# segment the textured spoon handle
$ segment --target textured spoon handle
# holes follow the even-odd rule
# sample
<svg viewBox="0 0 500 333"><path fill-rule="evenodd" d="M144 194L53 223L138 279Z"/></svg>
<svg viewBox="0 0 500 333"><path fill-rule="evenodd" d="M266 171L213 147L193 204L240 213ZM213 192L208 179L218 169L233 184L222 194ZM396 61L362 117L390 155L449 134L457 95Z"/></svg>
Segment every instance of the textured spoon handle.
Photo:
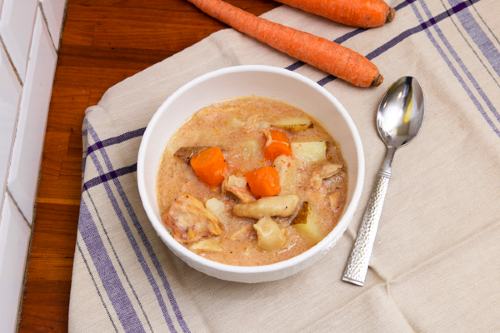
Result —
<svg viewBox="0 0 500 333"><path fill-rule="evenodd" d="M359 231L342 279L345 281L356 285L363 286L365 279L375 239L382 210L385 197L391 176L391 171L382 169L378 173L375 185L370 196L368 204L365 211Z"/></svg>

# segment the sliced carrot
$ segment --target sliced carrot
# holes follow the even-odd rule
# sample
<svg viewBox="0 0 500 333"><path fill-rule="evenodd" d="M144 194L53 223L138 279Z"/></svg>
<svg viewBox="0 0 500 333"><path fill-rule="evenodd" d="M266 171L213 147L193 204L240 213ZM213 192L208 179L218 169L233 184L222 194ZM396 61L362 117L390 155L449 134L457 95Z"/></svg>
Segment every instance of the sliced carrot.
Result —
<svg viewBox="0 0 500 333"><path fill-rule="evenodd" d="M381 26L393 20L395 13L394 9L390 7L382 0L306 0L275 0L277 1L302 10L308 12L324 17L336 22L355 27L369 28Z"/></svg>
<svg viewBox="0 0 500 333"><path fill-rule="evenodd" d="M379 86L383 80L377 67L369 60L357 52L326 39L261 18L221 0L188 0L205 13L223 22L237 30L253 38L278 50L359 87Z"/></svg>
<svg viewBox="0 0 500 333"><path fill-rule="evenodd" d="M222 151L219 147L211 147L201 151L196 155L191 158L190 164L194 172L200 180L211 186L217 186L221 184L224 179L224 174L227 167Z"/></svg>
<svg viewBox="0 0 500 333"><path fill-rule="evenodd" d="M292 152L289 139L286 133L278 130L270 130L265 132L266 140L267 138L264 148L264 155L266 159L273 161L277 157L281 155L285 155L290 156Z"/></svg>
<svg viewBox="0 0 500 333"><path fill-rule="evenodd" d="M269 196L278 195L281 189L279 175L276 169L273 167L267 166L269 167L264 167L248 172L245 176L251 192L257 198L265 196Z"/></svg>

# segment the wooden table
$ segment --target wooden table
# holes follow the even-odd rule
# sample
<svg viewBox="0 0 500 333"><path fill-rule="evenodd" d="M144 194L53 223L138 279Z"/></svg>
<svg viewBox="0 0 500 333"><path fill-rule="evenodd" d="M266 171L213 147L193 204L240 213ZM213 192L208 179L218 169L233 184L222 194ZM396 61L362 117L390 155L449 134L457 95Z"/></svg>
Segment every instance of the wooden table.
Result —
<svg viewBox="0 0 500 333"><path fill-rule="evenodd" d="M20 332L67 331L67 326L73 257L76 237L80 197L82 148L81 127L85 108L96 103L110 86L191 45L224 26L203 14L185 0L68 0L66 15L48 120L38 194L36 200L36 212L33 235L28 263L20 326ZM256 14L260 14L276 6L271 0L234 0L229 2Z"/></svg>

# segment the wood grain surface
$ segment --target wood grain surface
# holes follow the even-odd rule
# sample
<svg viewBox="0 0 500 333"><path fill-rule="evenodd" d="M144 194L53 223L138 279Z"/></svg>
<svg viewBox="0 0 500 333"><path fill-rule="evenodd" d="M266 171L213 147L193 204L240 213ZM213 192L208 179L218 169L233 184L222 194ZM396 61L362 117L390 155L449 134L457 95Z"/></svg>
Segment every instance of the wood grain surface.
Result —
<svg viewBox="0 0 500 333"><path fill-rule="evenodd" d="M64 26L48 119L38 193L36 200L36 211L33 237L27 267L27 273L19 331L24 332L67 332L68 311L73 259L77 228L80 196L82 151L81 128L85 107L95 104L110 86L191 45L224 26L203 14L185 0L68 0ZM260 14L277 6L271 0L234 0L229 2L256 14Z"/></svg>

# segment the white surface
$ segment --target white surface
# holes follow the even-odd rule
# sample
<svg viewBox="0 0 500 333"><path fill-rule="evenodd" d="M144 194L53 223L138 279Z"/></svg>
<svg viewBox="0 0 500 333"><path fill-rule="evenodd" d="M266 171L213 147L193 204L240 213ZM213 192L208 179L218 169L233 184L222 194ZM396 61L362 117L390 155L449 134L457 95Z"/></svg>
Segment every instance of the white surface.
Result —
<svg viewBox="0 0 500 333"><path fill-rule="evenodd" d="M8 186L16 201L29 221L31 222L33 215L33 205L37 187L40 162L48 111L57 56L53 47L46 27L40 12L38 12L33 35L33 41L30 53L30 61L27 72L21 103L18 128L14 146L13 154L8 181Z"/></svg>
<svg viewBox="0 0 500 333"><path fill-rule="evenodd" d="M66 0L41 0L43 11L47 20L49 30L55 46L58 48L59 46L60 36L64 14L65 8Z"/></svg>
<svg viewBox="0 0 500 333"><path fill-rule="evenodd" d="M281 68L256 65L258 66L239 66L224 68L201 76L181 87L162 104L149 123L142 140L139 152L137 173L140 196L146 212L154 228L166 245L180 258L190 266L209 275L225 280L250 283L277 280L292 275L314 263L330 250L346 229L358 204L364 180L365 163L362 146L358 131L344 107L323 88L311 80L301 75ZM226 265L206 259L190 251L176 241L165 228L161 220L157 203L156 183L157 171L166 143L179 127L189 119L196 111L205 106L228 99L247 95L256 95L279 99L302 109L321 122L324 127L340 143L349 172L349 189L347 206L343 215L336 227L319 243L307 251L293 258L270 265L249 267Z"/></svg>
<svg viewBox="0 0 500 333"><path fill-rule="evenodd" d="M0 21L0 33L15 66L22 80L24 80L27 65L29 48L31 40L35 15L37 4L37 0L4 0Z"/></svg>
<svg viewBox="0 0 500 333"><path fill-rule="evenodd" d="M15 332L17 324L18 305L21 295L27 252L31 231L8 195L6 197L0 223L0 325L0 332L10 333Z"/></svg>
<svg viewBox="0 0 500 333"><path fill-rule="evenodd" d="M21 92L21 87L3 49L0 46L0 208L1 210L4 194L4 187L6 179L13 139L13 134L16 123L19 100Z"/></svg>

